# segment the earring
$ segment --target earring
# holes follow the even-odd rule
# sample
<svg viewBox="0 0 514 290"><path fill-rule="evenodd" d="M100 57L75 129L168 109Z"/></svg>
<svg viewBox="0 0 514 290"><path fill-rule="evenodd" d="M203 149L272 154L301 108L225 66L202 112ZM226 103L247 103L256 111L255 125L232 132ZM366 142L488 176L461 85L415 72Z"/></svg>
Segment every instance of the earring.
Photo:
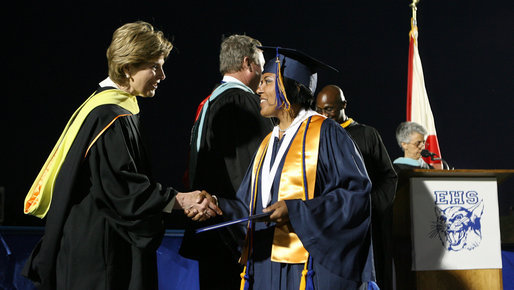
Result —
<svg viewBox="0 0 514 290"><path fill-rule="evenodd" d="M126 78L130 78L131 77L127 74L126 73Z"/></svg>

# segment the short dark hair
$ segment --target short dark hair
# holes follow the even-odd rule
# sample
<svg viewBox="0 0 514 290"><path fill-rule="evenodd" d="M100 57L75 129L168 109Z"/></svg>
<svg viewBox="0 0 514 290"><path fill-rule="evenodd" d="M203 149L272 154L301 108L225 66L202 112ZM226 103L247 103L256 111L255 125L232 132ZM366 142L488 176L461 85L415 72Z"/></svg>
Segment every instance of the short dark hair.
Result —
<svg viewBox="0 0 514 290"><path fill-rule="evenodd" d="M312 93L309 88L302 84L290 78L284 77L284 86L289 102L292 106L295 105L301 109L306 109L312 108L314 97Z"/></svg>

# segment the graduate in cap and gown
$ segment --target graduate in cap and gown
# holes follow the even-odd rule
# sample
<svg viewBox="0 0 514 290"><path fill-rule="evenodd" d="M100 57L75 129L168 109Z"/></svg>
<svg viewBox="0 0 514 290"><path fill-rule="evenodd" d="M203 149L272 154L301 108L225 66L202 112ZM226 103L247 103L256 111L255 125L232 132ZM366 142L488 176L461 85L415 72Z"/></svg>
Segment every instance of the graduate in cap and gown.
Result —
<svg viewBox="0 0 514 290"><path fill-rule="evenodd" d="M371 240L370 216L371 212L370 197L371 184L361 156L353 141L342 127L334 121L316 113L312 108L317 81L317 71L322 68L333 69L329 66L297 50L271 47L261 47L266 51L272 51L274 57L266 63L257 93L260 97L261 115L273 119L276 125L273 130L262 142L237 193L237 200L219 198L219 205L226 219L234 219L262 213L272 213L264 220L250 220L246 226L246 235L240 262L245 266L240 289L376 289Z"/></svg>

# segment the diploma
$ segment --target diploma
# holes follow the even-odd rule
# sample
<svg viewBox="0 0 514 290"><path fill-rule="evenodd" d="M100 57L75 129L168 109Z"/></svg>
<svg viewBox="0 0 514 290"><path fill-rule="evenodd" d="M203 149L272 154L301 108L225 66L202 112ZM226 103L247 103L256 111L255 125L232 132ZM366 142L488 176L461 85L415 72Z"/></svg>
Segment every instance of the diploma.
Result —
<svg viewBox="0 0 514 290"><path fill-rule="evenodd" d="M197 229L194 233L199 233L207 231L224 227L235 224L246 222L252 220L254 220L269 216L271 215L272 211L270 212L257 214L253 215L243 218L230 221L224 222L209 226Z"/></svg>

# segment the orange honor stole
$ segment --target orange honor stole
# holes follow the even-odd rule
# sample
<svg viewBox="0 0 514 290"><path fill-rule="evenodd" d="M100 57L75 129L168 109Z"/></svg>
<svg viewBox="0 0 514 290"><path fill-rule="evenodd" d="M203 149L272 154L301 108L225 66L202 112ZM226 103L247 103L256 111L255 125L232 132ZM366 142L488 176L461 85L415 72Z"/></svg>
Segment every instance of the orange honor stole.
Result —
<svg viewBox="0 0 514 290"><path fill-rule="evenodd" d="M287 153L281 174L280 180L278 200L300 199L304 200L313 198L315 185L320 133L321 126L325 118L318 115L313 115L303 122L297 132L295 138L291 141L291 145ZM290 223L280 226L276 226L274 234L271 257L271 261L286 263L305 263L308 259L308 253L298 237L294 232ZM258 150L255 158L252 172L253 178L252 189L253 195L250 207L252 215L255 210L255 202L257 195L258 178L271 135L271 132L263 141ZM247 257L243 257L242 261L246 261Z"/></svg>

